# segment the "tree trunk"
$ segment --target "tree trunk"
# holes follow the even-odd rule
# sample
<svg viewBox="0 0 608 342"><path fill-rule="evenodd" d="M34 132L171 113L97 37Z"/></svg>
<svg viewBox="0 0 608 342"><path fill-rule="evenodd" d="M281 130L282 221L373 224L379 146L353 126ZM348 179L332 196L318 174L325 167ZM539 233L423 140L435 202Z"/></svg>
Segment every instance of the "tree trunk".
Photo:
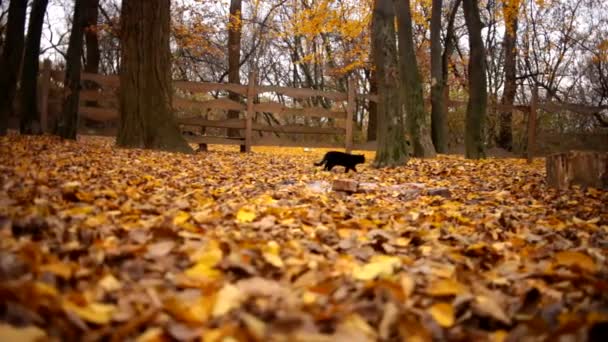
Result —
<svg viewBox="0 0 608 342"><path fill-rule="evenodd" d="M431 134L433 143L438 153L447 153L447 119L444 114L446 112L444 108L446 104L444 101L444 84L442 68L442 54L441 35L442 23L441 25L443 0L433 0L432 4L431 25L431 103L432 107L431 118Z"/></svg>
<svg viewBox="0 0 608 342"><path fill-rule="evenodd" d="M86 27L84 32L86 44L86 60L84 68L85 72L97 74L99 72L100 56L100 52L98 36L98 30L97 26L98 22L98 16L99 0L88 0L86 3Z"/></svg>
<svg viewBox="0 0 608 342"><path fill-rule="evenodd" d="M505 2L503 9L503 14L505 19L506 29L504 40L504 56L505 60L504 65L505 73L504 90L501 102L502 105L511 106L513 105L517 89L516 76L516 62L517 52L516 48L519 6L519 0L512 4ZM509 151L513 148L512 125L512 117L513 109L501 111L499 119L499 133L497 141L497 145Z"/></svg>
<svg viewBox="0 0 608 342"><path fill-rule="evenodd" d="M413 156L420 157L426 158L435 156L435 151L430 134L430 125L428 113L425 112L421 81L418 69L412 31L412 23L410 5L410 0L394 0L395 8L397 12L399 47L399 59L401 87L401 98L405 107L407 115L407 127L411 143L413 147Z"/></svg>
<svg viewBox="0 0 608 342"><path fill-rule="evenodd" d="M11 0L9 4L9 10L4 44L0 58L0 90L0 135L5 135L7 131L9 118L13 108L13 103L17 87L17 81L19 74L24 42L24 29L26 14L27 0Z"/></svg>
<svg viewBox="0 0 608 342"><path fill-rule="evenodd" d="M81 56L83 41L83 34L86 17L86 11L89 0L75 0L73 19L67 54L65 80L63 103L63 112L57 123L57 134L65 139L71 139L75 140L77 135L78 121L79 96L80 90Z"/></svg>
<svg viewBox="0 0 608 342"><path fill-rule="evenodd" d="M133 0L123 0L121 15L122 26L121 33L121 66L120 81L121 89L119 97L120 107L120 121L116 144L125 147L158 149L179 152L193 152L181 135L171 109L172 88L171 81L171 67L169 38L170 32L170 0L147 1Z"/></svg>
<svg viewBox="0 0 608 342"><path fill-rule="evenodd" d="M480 17L477 0L463 0L463 6L466 24L469 34L469 40L470 54L468 68L469 90L469 97L467 106L465 130L465 157L471 159L485 158L484 133L484 125L487 103L487 97L485 63L485 54L481 31L482 27Z"/></svg>
<svg viewBox="0 0 608 342"><path fill-rule="evenodd" d="M377 137L377 102L370 100L368 109L369 113L368 121L367 138L368 142L372 141L376 141ZM365 71L369 74L370 90L370 94L378 95L377 80L377 72L374 70Z"/></svg>
<svg viewBox="0 0 608 342"><path fill-rule="evenodd" d="M399 89L399 69L397 59L397 51L394 26L395 10L392 0L375 0L372 18L372 54L373 64L377 73L378 95L378 108L377 117L378 121L376 158L373 164L377 167L388 167L406 164L408 158L407 146L404 135L404 128Z"/></svg>
<svg viewBox="0 0 608 342"><path fill-rule="evenodd" d="M546 181L548 186L560 189L566 189L572 185L576 185L608 190L608 153L585 151L570 151L565 153L558 153L550 155L546 157Z"/></svg>
<svg viewBox="0 0 608 342"><path fill-rule="evenodd" d="M21 106L21 113L20 130L21 134L38 134L42 133L38 108L37 84L39 65L40 44L43 22L48 0L34 0L30 14L27 37L23 62L21 78L20 100Z"/></svg>
<svg viewBox="0 0 608 342"><path fill-rule="evenodd" d="M442 74L443 100L444 104L443 109L443 117L445 121L446 131L446 148L449 148L450 135L448 121L450 94L450 86L448 81L449 77L450 57L455 49L455 42L454 25L457 12L462 0L456 0L456 1L451 9L446 30L445 45L442 57Z"/></svg>
<svg viewBox="0 0 608 342"><path fill-rule="evenodd" d="M242 8L242 0L231 0L230 5L230 10L228 38L228 78L230 83L240 84L240 58L241 42L242 16L241 12ZM240 137L239 129L228 129L226 134L230 137ZM239 119L239 111L230 110L227 115L228 119ZM239 102L242 100L238 93L230 92L229 95L229 99ZM241 145L241 151L243 151L244 145Z"/></svg>

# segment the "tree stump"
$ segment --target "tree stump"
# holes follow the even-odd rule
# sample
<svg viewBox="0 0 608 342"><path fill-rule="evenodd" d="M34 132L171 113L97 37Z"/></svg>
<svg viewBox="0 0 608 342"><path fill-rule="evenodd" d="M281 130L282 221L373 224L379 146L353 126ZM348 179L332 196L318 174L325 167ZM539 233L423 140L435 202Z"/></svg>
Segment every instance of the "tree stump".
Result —
<svg viewBox="0 0 608 342"><path fill-rule="evenodd" d="M552 187L559 189L565 189L572 185L578 185L590 187L608 189L608 153L597 152L593 151L570 151L565 153L558 153L547 156L546 161L547 184Z"/></svg>

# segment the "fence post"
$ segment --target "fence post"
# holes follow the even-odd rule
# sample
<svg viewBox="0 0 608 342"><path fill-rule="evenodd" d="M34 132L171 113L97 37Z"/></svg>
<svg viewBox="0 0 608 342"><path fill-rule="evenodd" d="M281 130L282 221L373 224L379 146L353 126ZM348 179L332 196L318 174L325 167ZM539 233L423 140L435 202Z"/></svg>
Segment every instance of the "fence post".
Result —
<svg viewBox="0 0 608 342"><path fill-rule="evenodd" d="M534 152L536 149L536 126L538 99L538 85L534 85L532 91L532 95L529 114L528 123L528 131L527 154L527 162L532 163L534 156Z"/></svg>
<svg viewBox="0 0 608 342"><path fill-rule="evenodd" d="M48 109L51 75L51 61L48 59L44 59L40 82L40 117L41 129L43 133L48 132Z"/></svg>
<svg viewBox="0 0 608 342"><path fill-rule="evenodd" d="M247 107L246 114L245 137L245 152L251 152L252 140L252 122L254 115L254 100L256 95L255 91L257 76L255 71L251 71L249 74L248 86L247 91Z"/></svg>
<svg viewBox="0 0 608 342"><path fill-rule="evenodd" d="M346 112L346 117L345 128L346 132L345 141L345 149L346 153L350 153L352 149L353 137L353 117L355 109L356 104L355 93L355 83L353 78L351 77L348 81L347 105Z"/></svg>

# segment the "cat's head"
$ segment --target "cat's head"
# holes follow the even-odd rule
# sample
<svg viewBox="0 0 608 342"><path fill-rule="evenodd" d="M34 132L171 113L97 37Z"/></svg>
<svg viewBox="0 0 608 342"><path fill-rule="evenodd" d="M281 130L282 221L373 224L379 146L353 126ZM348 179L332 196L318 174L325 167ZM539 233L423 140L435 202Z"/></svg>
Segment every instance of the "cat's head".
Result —
<svg viewBox="0 0 608 342"><path fill-rule="evenodd" d="M355 160L359 163L365 163L365 156L362 154L355 154L357 155L353 155L358 159Z"/></svg>

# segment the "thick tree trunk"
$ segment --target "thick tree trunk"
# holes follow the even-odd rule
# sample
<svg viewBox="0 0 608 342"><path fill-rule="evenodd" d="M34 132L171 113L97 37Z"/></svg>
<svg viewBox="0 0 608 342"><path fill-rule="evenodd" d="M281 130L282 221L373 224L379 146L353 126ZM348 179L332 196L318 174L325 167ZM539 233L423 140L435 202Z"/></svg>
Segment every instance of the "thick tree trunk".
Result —
<svg viewBox="0 0 608 342"><path fill-rule="evenodd" d="M369 113L368 121L367 138L368 142L372 141L376 141L377 137L377 103L370 100L368 109ZM377 79L377 72L374 70L369 70L365 72L369 74L370 90L370 94L378 94Z"/></svg>
<svg viewBox="0 0 608 342"><path fill-rule="evenodd" d="M230 83L240 84L240 61L241 39L241 32L242 26L241 24L242 16L241 12L242 8L242 0L231 0L230 5L230 10L228 38L228 78ZM229 137L240 137L239 129L228 129L227 133ZM230 119L239 119L239 111L228 111L227 117ZM229 92L229 99L239 102L241 99L238 93ZM241 146L241 151L243 151L244 145Z"/></svg>
<svg viewBox="0 0 608 342"><path fill-rule="evenodd" d="M24 42L24 29L26 14L27 0L11 0L9 4L9 9L5 40L0 61L0 135L5 135L8 128L9 117L12 112L14 99L17 87Z"/></svg>
<svg viewBox="0 0 608 342"><path fill-rule="evenodd" d="M120 121L116 145L127 147L157 149L180 152L193 152L181 135L171 109L172 86L170 73L171 67L169 38L170 32L170 0L145 1L135 0L123 0L121 18L122 23L121 36L121 65L120 82L121 86L120 97Z"/></svg>
<svg viewBox="0 0 608 342"><path fill-rule="evenodd" d="M444 84L442 68L442 54L441 35L442 23L441 25L443 0L433 0L432 4L431 25L431 103L432 107L431 118L431 134L433 143L438 153L447 153L447 122L444 98Z"/></svg>
<svg viewBox="0 0 608 342"><path fill-rule="evenodd" d="M86 44L86 60L84 68L85 72L97 74L99 72L100 56L100 52L98 36L98 30L97 26L98 22L99 4L99 0L86 0L86 27L84 32Z"/></svg>
<svg viewBox="0 0 608 342"><path fill-rule="evenodd" d="M516 68L517 46L516 48L518 20L519 0L514 3L510 4L505 2L503 9L504 19L505 17L506 30L504 40L504 56L505 60L504 65L505 73L504 90L503 95L500 103L507 106L513 105L517 89L516 76ZM512 117L513 109L500 111L499 132L497 142L498 146L511 151L513 146L512 127Z"/></svg>
<svg viewBox="0 0 608 342"><path fill-rule="evenodd" d="M405 106L407 117L407 128L413 149L413 155L417 157L435 157L435 151L430 134L430 122L428 113L425 112L421 81L418 69L414 43L413 44L412 23L410 5L410 0L394 0L395 7L397 14L399 45L399 61L401 81L401 98Z"/></svg>
<svg viewBox="0 0 608 342"><path fill-rule="evenodd" d="M42 133L38 108L37 83L39 66L40 43L44 16L47 8L48 0L34 0L30 14L27 37L23 62L21 78L20 100L21 110L20 130L21 134L38 134Z"/></svg>
<svg viewBox="0 0 608 342"><path fill-rule="evenodd" d="M73 19L67 54L65 81L63 104L63 112L57 123L57 134L63 138L75 140L77 135L78 121L79 96L80 90L81 56L83 41L83 34L86 17L85 13L88 3L92 0L75 0Z"/></svg>
<svg viewBox="0 0 608 342"><path fill-rule="evenodd" d="M465 157L471 159L485 158L484 133L484 129L487 101L485 54L481 31L482 27L477 0L463 0L463 6L466 24L469 34L469 39L470 55L468 67L469 91L469 98L467 106L465 130Z"/></svg>
<svg viewBox="0 0 608 342"><path fill-rule="evenodd" d="M397 53L394 24L395 12L392 0L375 0L372 18L372 52L373 64L377 72L378 96L378 108L377 117L378 121L376 157L374 163L375 167L388 167L406 164L408 158L407 146L404 135L404 128L399 89L399 69L397 59Z"/></svg>

